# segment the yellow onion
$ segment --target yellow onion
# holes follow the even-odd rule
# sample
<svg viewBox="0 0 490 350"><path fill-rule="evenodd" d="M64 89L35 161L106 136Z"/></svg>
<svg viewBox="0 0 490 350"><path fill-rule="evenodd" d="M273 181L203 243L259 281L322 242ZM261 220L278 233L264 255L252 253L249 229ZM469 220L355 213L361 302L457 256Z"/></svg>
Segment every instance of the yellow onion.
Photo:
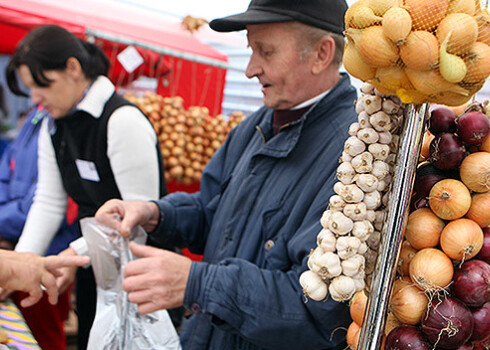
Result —
<svg viewBox="0 0 490 350"><path fill-rule="evenodd" d="M433 69L428 71L420 71L411 69L407 67L405 71L410 81L416 90L426 95L431 95L436 94L439 92L452 92L464 96L468 96L468 91L464 88L456 84L450 83L443 78L437 69Z"/></svg>
<svg viewBox="0 0 490 350"><path fill-rule="evenodd" d="M487 136L484 140L480 146L480 151L490 152L490 136ZM487 115L488 117L488 114Z"/></svg>
<svg viewBox="0 0 490 350"><path fill-rule="evenodd" d="M444 79L451 83L457 83L461 82L466 75L467 71L467 67L465 61L460 57L456 55L447 52L447 44L451 37L452 31L450 31L447 37L443 42L440 47L439 52L439 70L441 74Z"/></svg>
<svg viewBox="0 0 490 350"><path fill-rule="evenodd" d="M431 31L435 29L446 14L447 8L448 8L449 0L404 0L404 7L408 10L411 15L413 23L413 30L426 30Z"/></svg>
<svg viewBox="0 0 490 350"><path fill-rule="evenodd" d="M444 220L454 220L463 217L468 211L471 205L471 196L467 187L460 181L453 179L445 179L436 183L431 189L429 195L429 205L433 212L440 218Z"/></svg>
<svg viewBox="0 0 490 350"><path fill-rule="evenodd" d="M403 323L413 325L418 324L421 320L427 309L428 303L428 299L424 292L415 286L409 277L402 277L394 281L393 288L391 295L390 305L390 309L397 319Z"/></svg>
<svg viewBox="0 0 490 350"><path fill-rule="evenodd" d="M373 81L368 81L377 87L381 86L385 88L396 92L399 88L414 89L404 71L401 67L397 66L390 66L376 69L375 75Z"/></svg>
<svg viewBox="0 0 490 350"><path fill-rule="evenodd" d="M348 7L347 11L345 13L344 18L344 22L346 26L346 28L349 28L349 23L351 22L352 18L356 11L358 7L367 5L367 0L359 0Z"/></svg>
<svg viewBox="0 0 490 350"><path fill-rule="evenodd" d="M478 34L477 41L480 42L490 45L490 15L486 9L485 9L476 17L478 26Z"/></svg>
<svg viewBox="0 0 490 350"><path fill-rule="evenodd" d="M438 249L432 248L426 248L417 252L411 261L409 268L410 279L414 282L416 286L422 290L429 292L440 290L447 287L452 280L454 272L453 264L450 258L445 253Z"/></svg>
<svg viewBox="0 0 490 350"><path fill-rule="evenodd" d="M368 27L380 23L383 18L375 15L372 9L366 6L358 6L355 10L346 26L350 28L356 28L360 29Z"/></svg>
<svg viewBox="0 0 490 350"><path fill-rule="evenodd" d="M389 334L393 329L401 325L402 324L396 317L392 312L388 312L387 315L385 324L385 328L384 332L385 336ZM382 346L381 349L384 349L384 346Z"/></svg>
<svg viewBox="0 0 490 350"><path fill-rule="evenodd" d="M399 89L396 93L403 103L411 103L418 104L425 103L429 102L430 98L428 95L423 93L419 91L414 88L410 89Z"/></svg>
<svg viewBox="0 0 490 350"><path fill-rule="evenodd" d="M346 339L347 345L348 345L350 349L357 349L360 335L361 328L356 322L352 322L348 328L347 330Z"/></svg>
<svg viewBox="0 0 490 350"><path fill-rule="evenodd" d="M470 208L466 215L467 218L472 220L476 222L481 228L486 228L484 227L490 226L490 192L483 193L476 193L472 194L472 200Z"/></svg>
<svg viewBox="0 0 490 350"><path fill-rule="evenodd" d="M395 44L388 39L384 34L381 26L371 26L362 30L358 29L350 28L346 30L346 36L355 43L364 61L368 64L375 67L387 67L392 65L398 61L398 49Z"/></svg>
<svg viewBox="0 0 490 350"><path fill-rule="evenodd" d="M490 153L486 152L476 152L467 156L463 161L460 166L460 173L461 179L466 186L471 190L475 192L486 192L490 190Z"/></svg>
<svg viewBox="0 0 490 350"><path fill-rule="evenodd" d="M484 238L483 231L477 223L469 219L464 218L450 221L442 232L440 241L441 247L445 254L452 259L460 261L470 259L478 253L482 247Z"/></svg>
<svg viewBox="0 0 490 350"><path fill-rule="evenodd" d="M412 31L408 36L402 46L400 46L400 56L402 60L408 68L416 70L429 70L433 68L437 65L439 57L439 43L436 37L432 33L425 31Z"/></svg>
<svg viewBox="0 0 490 350"><path fill-rule="evenodd" d="M344 67L348 73L357 78L363 81L367 81L374 78L376 70L377 69L369 65L364 61L354 43L348 40L345 46L343 58L343 63Z"/></svg>
<svg viewBox="0 0 490 350"><path fill-rule="evenodd" d="M452 33L447 45L447 52L454 54L463 54L469 51L478 38L478 24L474 17L468 15L463 13L454 13L446 16L440 23L436 31L436 35L440 43L442 44L449 34L451 31Z"/></svg>
<svg viewBox="0 0 490 350"><path fill-rule="evenodd" d="M447 14L456 13L464 13L469 15L472 16L475 14L476 8L476 2L481 0L452 0L449 4L447 11Z"/></svg>
<svg viewBox="0 0 490 350"><path fill-rule="evenodd" d="M417 250L412 247L408 241L404 241L401 247L397 264L397 272L402 276L408 276L409 274L409 267L410 263L414 256L417 251Z"/></svg>
<svg viewBox="0 0 490 350"><path fill-rule="evenodd" d="M465 82L472 83L480 82L486 80L490 73L490 48L486 43L476 41L472 47L467 57L467 64L468 70L465 77L463 81Z"/></svg>
<svg viewBox="0 0 490 350"><path fill-rule="evenodd" d="M439 92L434 95L430 97L430 102L441 104L449 106L458 106L463 104L469 101L473 94L480 90L484 84L484 80L483 82L472 84L465 84L465 89L466 93L464 94L449 91Z"/></svg>
<svg viewBox="0 0 490 350"><path fill-rule="evenodd" d="M438 246L441 233L445 225L444 221L443 221L428 208L421 208L414 211L409 215L405 232L405 237L406 239L414 249L420 250L420 249Z"/></svg>
<svg viewBox="0 0 490 350"><path fill-rule="evenodd" d="M406 9L399 7L393 7L388 10L383 16L382 23L383 33L398 46L402 44L411 31L412 25L412 20L410 15Z"/></svg>
<svg viewBox="0 0 490 350"><path fill-rule="evenodd" d="M366 307L367 303L367 296L364 290L363 290L356 292L350 302L349 307L350 313L352 320L358 324L360 326L362 326Z"/></svg>
<svg viewBox="0 0 490 350"><path fill-rule="evenodd" d="M380 16L384 16L386 12L390 9L394 7L398 7L402 2L402 0L368 0L368 5L373 11L376 15Z"/></svg>

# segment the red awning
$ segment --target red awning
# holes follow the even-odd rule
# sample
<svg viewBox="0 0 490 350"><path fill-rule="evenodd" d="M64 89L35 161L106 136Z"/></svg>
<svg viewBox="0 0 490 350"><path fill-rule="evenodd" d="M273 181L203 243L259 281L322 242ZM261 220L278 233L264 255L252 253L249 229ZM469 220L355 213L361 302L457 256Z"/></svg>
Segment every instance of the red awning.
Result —
<svg viewBox="0 0 490 350"><path fill-rule="evenodd" d="M78 0L0 0L0 53L12 54L19 42L29 30L40 25L58 24L78 36L84 38L87 31L104 33L115 38L122 38L150 48L145 52L139 49L142 56L152 58L145 61L146 66L141 68L137 74L152 72L159 74L172 73L170 80L157 89L160 93L172 96L179 95L183 97L187 106L192 105L207 106L213 115L220 112L224 84L225 68L206 64L206 60L227 63L227 57L211 46L202 42L189 32L184 29L179 21L157 12L116 1ZM111 39L104 38L104 49L111 59L111 51L120 52L127 45L115 42L111 45ZM119 77L120 69L117 61L112 60L113 66L113 81L117 84L128 82L128 77ZM167 49L179 53L184 53L185 57L178 58L167 54L155 56L150 47ZM208 90L202 91L203 85Z"/></svg>

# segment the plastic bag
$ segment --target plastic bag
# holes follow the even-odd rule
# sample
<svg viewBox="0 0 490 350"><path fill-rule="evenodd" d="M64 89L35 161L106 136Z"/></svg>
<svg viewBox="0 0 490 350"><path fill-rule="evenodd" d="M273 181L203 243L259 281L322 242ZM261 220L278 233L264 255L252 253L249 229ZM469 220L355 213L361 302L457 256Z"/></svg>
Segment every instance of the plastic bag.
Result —
<svg viewBox="0 0 490 350"><path fill-rule="evenodd" d="M166 310L162 310L142 316L137 310L137 305L129 302L127 294L122 288L124 268L128 262L135 259L129 248L129 241L134 241L139 244L145 244L147 236L141 227L135 228L130 238L124 238L114 229L97 223L94 218L86 218L81 220L82 234L86 239L97 286L97 301L96 314L89 337L88 350L95 350L103 349L124 350L160 349L171 350L181 349L177 333Z"/></svg>

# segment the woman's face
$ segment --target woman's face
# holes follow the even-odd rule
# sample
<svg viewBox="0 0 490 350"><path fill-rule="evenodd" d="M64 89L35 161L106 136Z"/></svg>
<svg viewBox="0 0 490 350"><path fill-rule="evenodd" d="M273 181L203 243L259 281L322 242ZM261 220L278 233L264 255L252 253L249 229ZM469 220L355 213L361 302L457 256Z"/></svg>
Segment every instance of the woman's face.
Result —
<svg viewBox="0 0 490 350"><path fill-rule="evenodd" d="M26 65L21 65L18 69L18 73L21 80L30 91L32 101L36 104L40 104L51 114L53 118L60 118L68 114L76 105L83 95L84 87L80 86L80 82L69 68L62 71L54 70L48 71L44 71L44 75L52 81L49 86L43 87L36 84L29 69Z"/></svg>

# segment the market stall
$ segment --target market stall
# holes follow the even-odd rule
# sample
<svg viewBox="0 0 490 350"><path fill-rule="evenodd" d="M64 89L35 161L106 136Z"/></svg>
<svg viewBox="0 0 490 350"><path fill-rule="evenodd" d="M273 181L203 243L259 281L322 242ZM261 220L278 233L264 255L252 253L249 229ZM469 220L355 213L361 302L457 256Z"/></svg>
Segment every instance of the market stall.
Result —
<svg viewBox="0 0 490 350"><path fill-rule="evenodd" d="M60 1L52 0L20 0L16 1L0 0L0 30L2 34L0 42L0 53L12 54L20 39L31 29L39 25L58 24L80 37L96 41L102 45L114 65L117 55L129 45L136 46L144 59L144 63L137 71L130 73L123 71L120 66L115 65L110 76L115 84L128 83L142 74L159 79L156 92L164 96L183 96L186 106L206 106L212 115L220 114L227 63L227 57L208 45L199 40L183 27L181 23L162 14L120 3L89 0L82 3L75 0Z"/></svg>

